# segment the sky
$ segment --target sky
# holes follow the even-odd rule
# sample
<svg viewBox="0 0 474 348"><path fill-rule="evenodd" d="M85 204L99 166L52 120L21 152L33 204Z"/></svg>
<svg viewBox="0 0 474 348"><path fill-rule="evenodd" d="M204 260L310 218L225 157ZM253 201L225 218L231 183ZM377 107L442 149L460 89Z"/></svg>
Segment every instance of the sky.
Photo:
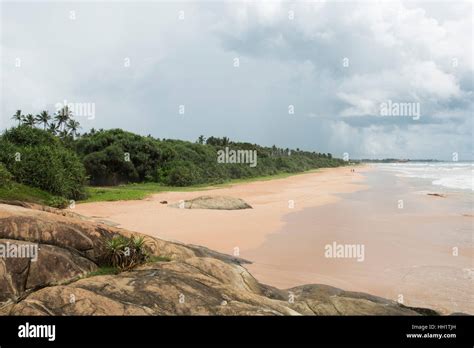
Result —
<svg viewBox="0 0 474 348"><path fill-rule="evenodd" d="M339 158L346 152L350 158L431 158L451 160L455 152L459 160L473 160L473 3L468 1L427 2L423 1L223 1L71 2L1 2L1 71L0 129L15 125L11 117L18 108L25 114L48 110L53 114L61 104L84 105L90 112L80 111L75 114L84 132L94 128L121 128L137 133L162 138L195 140L200 136L226 136L234 140L330 153ZM389 114L380 111L389 104Z"/></svg>

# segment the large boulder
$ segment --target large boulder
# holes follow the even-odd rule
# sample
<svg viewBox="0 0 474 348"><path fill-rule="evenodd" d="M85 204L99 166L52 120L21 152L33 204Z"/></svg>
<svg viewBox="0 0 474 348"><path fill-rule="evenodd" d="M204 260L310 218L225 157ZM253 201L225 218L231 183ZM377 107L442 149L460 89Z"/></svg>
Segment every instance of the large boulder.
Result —
<svg viewBox="0 0 474 348"><path fill-rule="evenodd" d="M66 249L50 245L42 244L34 244L29 242L14 240L0 239L0 244L13 248L17 248L23 246L36 248L36 254L34 258L28 257L12 257L0 258L0 301L13 300L21 299L24 294L49 285L53 285L79 277L97 269L97 265L86 258L82 257L79 253Z"/></svg>
<svg viewBox="0 0 474 348"><path fill-rule="evenodd" d="M170 205L170 207L178 208L191 209L206 209L229 210L252 209L252 207L243 200L239 198L232 197L226 196L201 196L196 198L176 203Z"/></svg>

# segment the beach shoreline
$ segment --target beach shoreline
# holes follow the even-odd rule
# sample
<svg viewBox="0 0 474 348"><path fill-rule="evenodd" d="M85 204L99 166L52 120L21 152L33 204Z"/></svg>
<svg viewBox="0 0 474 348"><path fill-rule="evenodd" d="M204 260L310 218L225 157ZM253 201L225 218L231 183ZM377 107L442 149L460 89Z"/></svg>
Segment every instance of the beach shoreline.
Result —
<svg viewBox="0 0 474 348"><path fill-rule="evenodd" d="M158 193L140 201L104 202L77 204L76 213L117 223L121 227L169 240L205 246L216 251L241 257L253 262L245 267L260 281L282 289L309 283L326 284L352 291L361 291L403 302L407 305L430 307L446 314L454 312L474 313L470 300L469 280L464 271L471 269L472 246L462 244L459 235L452 233L443 234L444 230L465 228L461 238L465 238L472 217L449 213L443 205L450 200L414 193L412 187L404 186L404 180L388 181L392 178L383 176L372 166L330 168L274 180L250 182L204 191ZM241 198L254 208L234 211L171 208L161 202L174 203L195 198L203 195L219 195ZM333 242L361 244L365 246L366 257L362 263L350 258L329 259L324 256L324 246ZM461 257L453 258L449 253L454 245L459 245ZM399 197L403 196L407 209L401 210L396 207ZM426 225L431 226L436 237L423 232Z"/></svg>

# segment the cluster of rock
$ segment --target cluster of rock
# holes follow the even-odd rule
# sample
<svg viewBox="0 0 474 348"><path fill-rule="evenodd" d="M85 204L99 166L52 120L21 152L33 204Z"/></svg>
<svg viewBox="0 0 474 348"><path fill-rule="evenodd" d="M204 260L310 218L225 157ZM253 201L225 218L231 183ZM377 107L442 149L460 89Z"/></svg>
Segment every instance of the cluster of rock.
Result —
<svg viewBox="0 0 474 348"><path fill-rule="evenodd" d="M21 203L17 205L0 204L0 243L18 245L31 242L39 246L37 261L26 258L0 258L0 315L7 315L404 315L437 314L430 310L406 307L395 302L366 294L345 291L325 285L306 285L284 290L260 284L243 266L247 261L213 251L203 247L170 242L147 236L147 247L157 260L170 260L146 263L130 271L115 274L87 276L99 269L99 259L101 247L106 239L118 234L130 236L131 232L89 220L74 213Z"/></svg>

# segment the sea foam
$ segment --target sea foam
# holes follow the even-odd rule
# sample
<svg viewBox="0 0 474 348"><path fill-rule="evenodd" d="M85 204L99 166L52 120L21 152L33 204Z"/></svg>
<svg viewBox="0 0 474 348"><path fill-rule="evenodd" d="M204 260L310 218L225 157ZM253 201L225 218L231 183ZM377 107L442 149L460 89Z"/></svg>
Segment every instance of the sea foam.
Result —
<svg viewBox="0 0 474 348"><path fill-rule="evenodd" d="M474 163L458 162L417 162L415 163L391 163L378 165L381 169L389 171L395 172L397 176L402 177L418 178L430 180L433 185L440 186L452 189L469 190L474 190Z"/></svg>

